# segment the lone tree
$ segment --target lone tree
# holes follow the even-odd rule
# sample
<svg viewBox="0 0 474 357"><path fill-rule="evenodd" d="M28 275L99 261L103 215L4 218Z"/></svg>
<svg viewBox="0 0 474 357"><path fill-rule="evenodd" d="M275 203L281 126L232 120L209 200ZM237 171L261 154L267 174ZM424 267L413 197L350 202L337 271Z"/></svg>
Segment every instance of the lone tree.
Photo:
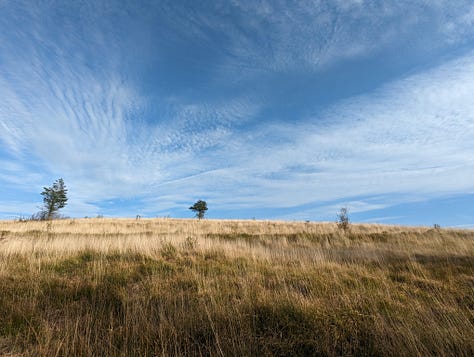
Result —
<svg viewBox="0 0 474 357"><path fill-rule="evenodd" d="M342 207L344 208L341 208L337 216L338 217L338 221L337 223L339 228L343 230L345 233L349 228L349 221L348 210L346 207Z"/></svg>
<svg viewBox="0 0 474 357"><path fill-rule="evenodd" d="M41 214L42 219L50 220L58 217L58 210L66 206L67 200L67 191L66 187L62 178L56 180L51 187L45 187L42 193L44 205Z"/></svg>
<svg viewBox="0 0 474 357"><path fill-rule="evenodd" d="M189 207L189 209L195 212L196 212L196 216L199 220L200 219L204 218L205 212L208 210L206 201L198 200L199 201L195 202L193 206Z"/></svg>

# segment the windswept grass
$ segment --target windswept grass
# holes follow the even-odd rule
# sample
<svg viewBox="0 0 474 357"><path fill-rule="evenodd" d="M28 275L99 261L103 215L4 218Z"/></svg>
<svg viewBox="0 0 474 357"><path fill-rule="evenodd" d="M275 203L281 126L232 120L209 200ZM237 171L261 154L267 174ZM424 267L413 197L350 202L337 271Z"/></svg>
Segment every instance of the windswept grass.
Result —
<svg viewBox="0 0 474 357"><path fill-rule="evenodd" d="M163 356L262 356L419 355L474 356L474 231L369 225L352 226L351 231L343 234L334 224L244 221L208 221L161 219L84 219L46 222L0 222L0 355L65 356L102 356L106 355Z"/></svg>

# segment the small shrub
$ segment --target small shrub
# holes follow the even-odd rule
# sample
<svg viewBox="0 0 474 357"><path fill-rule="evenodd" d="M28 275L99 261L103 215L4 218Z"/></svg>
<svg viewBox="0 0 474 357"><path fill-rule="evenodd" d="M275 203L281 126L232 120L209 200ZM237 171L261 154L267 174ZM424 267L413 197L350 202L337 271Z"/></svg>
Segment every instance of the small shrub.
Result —
<svg viewBox="0 0 474 357"><path fill-rule="evenodd" d="M177 254L177 250L175 246L172 243L168 242L163 242L162 245L161 251L160 251L163 258L170 260L176 258Z"/></svg>
<svg viewBox="0 0 474 357"><path fill-rule="evenodd" d="M197 239L196 237L188 236L182 244L182 245L185 250L192 251L196 248L198 244Z"/></svg>
<svg viewBox="0 0 474 357"><path fill-rule="evenodd" d="M349 230L350 226L349 218L348 214L348 210L346 207L342 207L337 215L338 221L337 220L338 228L344 231L345 232Z"/></svg>

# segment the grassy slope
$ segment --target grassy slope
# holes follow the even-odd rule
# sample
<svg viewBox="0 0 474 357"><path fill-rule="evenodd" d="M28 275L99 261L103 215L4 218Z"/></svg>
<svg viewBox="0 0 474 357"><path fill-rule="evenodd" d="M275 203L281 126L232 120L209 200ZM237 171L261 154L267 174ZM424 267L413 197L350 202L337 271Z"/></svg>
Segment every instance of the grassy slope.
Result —
<svg viewBox="0 0 474 357"><path fill-rule="evenodd" d="M353 226L349 234L340 233L334 224L239 221L199 221L163 219L133 220L86 219L45 222L0 222L0 354L100 356L107 355L256 355L445 355L474 356L474 232L368 225Z"/></svg>

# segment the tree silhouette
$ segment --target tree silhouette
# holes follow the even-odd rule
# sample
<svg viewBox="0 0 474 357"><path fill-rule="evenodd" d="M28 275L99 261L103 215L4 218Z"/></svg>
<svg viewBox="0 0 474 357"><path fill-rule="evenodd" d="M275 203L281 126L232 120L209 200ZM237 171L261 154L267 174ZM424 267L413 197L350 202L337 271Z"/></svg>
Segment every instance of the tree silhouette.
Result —
<svg viewBox="0 0 474 357"><path fill-rule="evenodd" d="M189 207L189 209L195 212L196 212L196 216L199 220L200 219L204 218L205 212L208 210L206 201L198 200L199 201L195 202L193 206Z"/></svg>
<svg viewBox="0 0 474 357"><path fill-rule="evenodd" d="M50 220L57 217L58 210L66 206L67 200L67 191L66 187L62 178L56 180L51 187L44 187L42 193L44 206L40 216L44 219Z"/></svg>

